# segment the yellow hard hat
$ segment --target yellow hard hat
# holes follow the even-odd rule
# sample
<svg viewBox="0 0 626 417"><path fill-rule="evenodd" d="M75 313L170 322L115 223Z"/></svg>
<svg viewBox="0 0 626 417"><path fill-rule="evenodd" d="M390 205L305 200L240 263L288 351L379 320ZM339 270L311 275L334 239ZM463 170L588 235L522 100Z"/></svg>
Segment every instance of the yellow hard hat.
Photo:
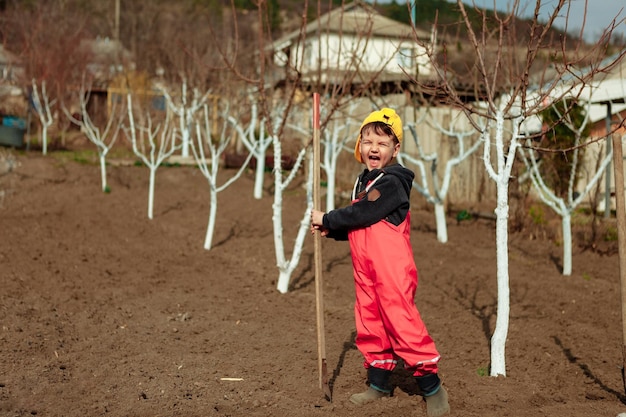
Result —
<svg viewBox="0 0 626 417"><path fill-rule="evenodd" d="M393 109L387 108L381 108L383 109L371 113L367 116L361 125L355 146L354 155L357 161L361 163L363 162L360 154L361 132L365 125L375 122L381 122L386 124L391 127L391 128L399 142L401 143L403 138L403 131L401 119Z"/></svg>

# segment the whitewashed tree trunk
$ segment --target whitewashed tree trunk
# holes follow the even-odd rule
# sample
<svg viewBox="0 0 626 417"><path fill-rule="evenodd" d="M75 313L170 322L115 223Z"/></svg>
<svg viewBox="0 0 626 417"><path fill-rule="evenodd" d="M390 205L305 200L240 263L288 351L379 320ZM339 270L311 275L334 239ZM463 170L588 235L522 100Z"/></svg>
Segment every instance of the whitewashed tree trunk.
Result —
<svg viewBox="0 0 626 417"><path fill-rule="evenodd" d="M253 197L260 200L263 196L263 191L265 172L265 158L269 147L272 143L272 136L267 134L265 127L265 119L259 117L257 101L251 98L250 119L246 127L242 126L240 121L231 116L229 120L232 124L237 132L239 140L241 141L256 161L255 174L255 179L253 191Z"/></svg>
<svg viewBox="0 0 626 417"><path fill-rule="evenodd" d="M509 212L508 195L510 176L515 158L515 154L519 145L519 124L522 118L513 118L511 137L507 142L509 147L505 149L504 129L505 115L500 108L495 115L496 130L494 139L496 153L495 170L491 162L491 141L488 126L483 130L484 147L483 158L488 175L496 183L497 203L495 211L496 217L496 237L497 289L498 289L496 325L491 341L491 376L506 375L505 348L509 325L510 303L508 247L508 220ZM502 106L505 106L504 100Z"/></svg>
<svg viewBox="0 0 626 417"><path fill-rule="evenodd" d="M578 164L578 149L573 150L572 164L568 194L567 198L563 198L556 195L554 191L546 184L541 174L535 151L532 150L532 145L528 141L527 150L520 153L528 171L534 187L543 203L553 209L562 219L563 251L563 275L568 276L572 274L572 248L571 215L576 208L593 189L601 179L612 159L612 152L610 149L598 165L595 172L583 190L573 199L573 186ZM580 142L576 140L576 145Z"/></svg>
<svg viewBox="0 0 626 417"><path fill-rule="evenodd" d="M328 113L334 110L332 102L322 102L320 110L321 119L325 119L325 123L321 130L320 144L323 149L320 164L320 169L325 173L326 181L326 211L332 211L335 207L336 180L337 166L339 157L344 150L348 150L351 154L354 148L345 146L347 143L357 138L351 127L358 127L357 122L350 118L342 117L332 119L328 117ZM350 114L354 113L361 103L360 100L349 100L349 105L345 113ZM298 125L290 125L291 128L309 138L312 132Z"/></svg>
<svg viewBox="0 0 626 417"><path fill-rule="evenodd" d="M106 192L108 188L107 182L106 161L106 152L102 152L104 153L99 154L99 161L101 176L101 188L103 192Z"/></svg>
<svg viewBox="0 0 626 417"><path fill-rule="evenodd" d="M217 211L217 193L211 188L210 197L210 207L208 224L204 242L204 249L209 251L212 247L212 243L214 234L215 226Z"/></svg>
<svg viewBox="0 0 626 417"><path fill-rule="evenodd" d="M210 201L210 209L207 229L204 242L204 250L210 250L212 245L217 215L218 199L218 193L224 190L238 179L245 170L251 158L252 154L250 153L245 161L239 169L237 173L233 176L221 186L217 185L221 156L230 143L232 136L228 127L230 123L228 117L222 117L223 125L218 138L214 141L211 134L212 130L210 112L206 103L203 107L203 118L204 122L196 124L196 141L191 143L192 152L200 170L209 183ZM205 157L205 147L210 151L210 158Z"/></svg>
<svg viewBox="0 0 626 417"><path fill-rule="evenodd" d="M353 138L350 134L350 121L342 120L335 120L327 128L322 130L321 145L323 148L322 160L320 166L326 175L327 184L326 187L326 212L335 209L336 176L337 170L338 159L345 146Z"/></svg>
<svg viewBox="0 0 626 417"><path fill-rule="evenodd" d="M253 153L256 155L255 177L253 193L253 197L257 200L263 198L263 190L266 164L265 163L265 157L267 148L263 149L262 142L258 142L257 145L260 145L256 148L257 152Z"/></svg>
<svg viewBox="0 0 626 417"><path fill-rule="evenodd" d="M510 310L510 297L508 263L508 178L505 180L499 179L497 182L497 207L495 211L496 215L496 247L497 269L497 306L496 325L491 340L491 376L506 376L506 366L505 353L506 341L508 333Z"/></svg>
<svg viewBox="0 0 626 417"><path fill-rule="evenodd" d="M313 202L311 196L308 200L307 207L302 218L293 247L291 258L288 259L285 252L283 221L282 213L283 207L283 195L286 188L293 179L299 168L306 153L306 149L302 149L298 155L296 162L288 177L283 179L283 173L281 168L282 152L281 142L278 137L274 136L273 139L274 163L274 183L275 187L272 216L276 262L279 271L279 275L277 283L277 290L282 293L287 293L292 274L298 264L300 259L305 238L309 232L310 218L310 212ZM307 192L312 191L312 178L311 176L307 182ZM312 175L312 168L308 172Z"/></svg>
<svg viewBox="0 0 626 417"><path fill-rule="evenodd" d="M571 216L569 212L562 216L562 223L563 245L563 275L567 276L571 275L572 269L572 243L571 220Z"/></svg>
<svg viewBox="0 0 626 417"><path fill-rule="evenodd" d="M83 81L79 93L79 102L81 118L77 119L63 106L63 111L73 124L78 125L89 141L95 145L98 153L100 167L102 192L108 192L106 161L107 154L116 142L124 120L124 106L118 107L117 100L113 100L113 104L109 113L106 125L102 129L95 124L88 111L88 104L91 91L86 89Z"/></svg>
<svg viewBox="0 0 626 417"><path fill-rule="evenodd" d="M444 204L441 202L436 202L434 205L434 210L437 228L437 238L439 242L444 243L448 241L447 227L446 220L446 216Z"/></svg>
<svg viewBox="0 0 626 417"><path fill-rule="evenodd" d="M157 167L150 163L149 168L149 186L148 209L148 218L153 220L154 202L155 187L156 177L156 173Z"/></svg>
<svg viewBox="0 0 626 417"><path fill-rule="evenodd" d="M153 219L154 201L154 194L156 178L156 172L159 166L176 151L181 147L178 145L172 145L176 133L170 127L170 119L166 116L162 124L160 123L153 127L151 114L146 111L146 126L140 126L136 127L131 94L127 94L127 108L129 123L129 128L124 128L131 141L134 154L149 168L150 175L149 180L148 215L148 219Z"/></svg>
<svg viewBox="0 0 626 417"><path fill-rule="evenodd" d="M560 118L560 123L568 127L575 137L574 148L571 152L571 162L567 193L567 197L560 197L544 181L539 163L537 163L537 153L533 149L533 144L531 140L526 141L526 150L521 150L521 155L534 187L543 203L550 207L562 218L563 252L563 267L562 274L569 277L572 272L572 244L571 215L580 203L593 189L600 180L612 158L612 153L610 149L597 166L596 170L582 192L574 199L574 188L579 167L580 157L580 145L582 141L582 134L588 122L590 113L590 104L587 103L584 117L579 126L576 126L569 113L561 115L557 106L552 107ZM567 99L563 99L564 108L567 108ZM601 151L598 155L602 155Z"/></svg>
<svg viewBox="0 0 626 417"><path fill-rule="evenodd" d="M313 180L320 181L312 178L312 152L308 152L310 164L306 185L307 189L307 208L300 223L290 259L286 259L283 230L282 207L283 192L295 177L304 157L308 153L306 148L301 149L294 165L287 177L283 178L283 171L281 167L282 155L282 145L278 136L272 135L274 169L274 199L272 220L274 229L274 238L277 264L279 271L277 286L278 291L282 293L288 292L292 274L299 262L305 238L309 234L310 218L310 211L313 206L312 190ZM334 180L336 169L337 159L346 142L351 139L344 132L348 130L349 122L343 121L335 121L332 128L324 129L324 139L325 151L320 167L326 170L329 181ZM289 115L283 113L286 108L280 108L276 114L283 114L274 119L271 130L275 132L280 131L284 120ZM308 138L312 137L312 129L306 129L300 124L283 123L288 127ZM330 203L334 208L334 200ZM334 185L332 187L334 197Z"/></svg>
<svg viewBox="0 0 626 417"><path fill-rule="evenodd" d="M529 21L528 39L525 48L511 47L519 44L511 24L523 12L524 2L517 0L512 2L509 13L493 15L473 4L472 13L468 13L463 0L457 0L456 5L460 11L467 38L472 47L474 75L468 78L466 73L459 73L445 66L433 65L438 80L446 92L446 102L455 106L465 113L468 120L482 136L484 145L483 159L488 175L496 184L496 209L497 281L498 293L496 326L491 339L491 376L506 375L505 349L509 323L510 297L508 262L508 187L511 171L521 139L520 125L542 112L544 105L569 94L579 85L586 85L597 75L601 75L624 57L623 53L616 54L611 60L590 51L584 58L589 60L589 71L585 73L573 69L581 58L572 59L566 48L550 50L561 57L560 65L545 66L538 85L529 75L533 73L536 64L543 65L538 58L549 44L549 30L557 19L569 17L568 0L557 0L541 22L537 19L543 9L540 0L535 3L534 18ZM470 103L464 99L455 80L465 78L475 91L480 91L480 101ZM480 119L495 124L495 140L496 168L491 163L491 126L479 126ZM433 47L426 51L432 63L436 63L442 57L434 52L441 50ZM479 32L475 30L476 14L483 23L493 17L495 25L482 25ZM507 80L508 94L501 94L498 86L502 86L501 80ZM614 29L614 25L602 34L609 37ZM505 143L505 120L507 124L507 139ZM520 51L524 59L518 60ZM416 84L424 85L415 79Z"/></svg>
<svg viewBox="0 0 626 417"><path fill-rule="evenodd" d="M41 124L41 132L42 153L46 156L48 142L47 138L48 134L48 128L53 124L54 120L52 113L52 107L56 103L56 99L50 101L50 98L46 88L46 82L42 80L40 88L38 85L36 80L32 78L32 99L36 112Z"/></svg>
<svg viewBox="0 0 626 417"><path fill-rule="evenodd" d="M437 238L440 243L447 243L448 239L445 209L445 202L455 167L464 161L480 147L481 141L476 139L467 149L465 141L467 137L476 133L474 129L462 132L454 130L455 118L448 129L432 121L428 122L445 136L456 139L457 155L449 158L446 162L443 175L437 172L438 164L440 157L436 151L428 154L424 151L415 128L416 123L407 124L406 129L410 131L417 149L417 157L402 153L398 157L398 161L404 165L406 161L416 167L419 174L413 182L413 188L425 197L426 201L434 206L435 218L437 233ZM426 163L430 165L430 175L427 175ZM424 113L422 119L428 114Z"/></svg>
<svg viewBox="0 0 626 417"><path fill-rule="evenodd" d="M163 92L168 106L178 119L181 138L181 156L185 158L189 157L189 151L191 139L191 134L194 130L195 118L197 112L202 109L210 95L210 90L201 95L198 89L194 87L191 99L188 96L187 78L183 78L181 86L181 92L179 101L177 103L165 88Z"/></svg>
<svg viewBox="0 0 626 417"><path fill-rule="evenodd" d="M344 149L349 141L356 139L350 127L356 123L349 119L341 118L331 120L321 132L321 145L323 148L322 160L319 167L325 172L327 182L326 189L326 213L335 209L336 178L338 159ZM352 100L348 108L346 113L352 114L359 105L359 100ZM330 104L322 101L320 112L324 117L329 111Z"/></svg>

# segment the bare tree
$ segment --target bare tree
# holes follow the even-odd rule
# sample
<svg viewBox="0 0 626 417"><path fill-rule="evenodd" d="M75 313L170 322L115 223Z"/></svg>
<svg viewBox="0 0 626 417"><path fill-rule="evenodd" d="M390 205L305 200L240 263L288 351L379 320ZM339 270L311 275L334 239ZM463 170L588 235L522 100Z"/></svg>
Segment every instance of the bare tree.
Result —
<svg viewBox="0 0 626 417"><path fill-rule="evenodd" d="M249 101L249 114L245 119L241 117L236 118L230 114L229 121L234 127L237 133L240 142L255 159L255 178L253 190L253 195L255 199L261 199L263 196L263 190L265 171L265 159L267 151L272 143L272 137L267 134L265 118L259 116L259 107L258 98L254 94L250 94Z"/></svg>
<svg viewBox="0 0 626 417"><path fill-rule="evenodd" d="M53 109L58 100L56 98L52 98L48 88L46 80L39 82L33 77L32 82L31 99L34 110L41 124L41 140L42 152L45 156L47 154L48 136L48 130L53 125L55 118L53 115Z"/></svg>
<svg viewBox="0 0 626 417"><path fill-rule="evenodd" d="M568 15L568 1L562 0L551 3L552 8L547 17L539 17L546 7L540 0L536 1L533 17L525 37L518 36L514 23L521 10L521 1L513 0L508 13L493 12L493 21L488 23L488 14L474 5L474 13L479 15L483 24L476 30L465 6L461 0L457 0L457 5L461 13L474 60L467 72L474 75L473 90L478 102L466 102L459 87L462 77L444 65L437 68L438 90L448 103L461 109L481 136L483 146L483 158L488 175L496 184L497 197L496 208L496 248L498 295L496 324L491 340L491 376L506 375L505 348L508 332L510 301L508 261L508 218L509 210L508 193L512 169L517 151L525 139L521 126L529 118L541 111L546 100L553 100L568 94L568 88L559 89L565 79L576 77L581 84L615 64L605 62L601 65L601 53L615 26L615 21L610 24L601 41L595 48L584 50L582 41L576 43L574 48L566 47L566 37L558 44L550 44L550 30L556 18ZM550 52L554 66L549 76L546 70L538 72L544 75L536 82L532 77L543 64L540 58L547 48ZM590 66L591 70L582 74L573 68L584 64ZM431 51L431 59L436 62L436 58ZM517 42L523 38L525 43Z"/></svg>
<svg viewBox="0 0 626 417"><path fill-rule="evenodd" d="M354 113L359 103L356 99L349 103L345 112L341 111L333 119L326 119L326 127L321 133L321 144L323 147L322 160L320 166L326 175L326 211L334 210L335 206L339 157L342 151L346 149L346 144L355 138L354 132L358 126L358 122L354 118L349 116ZM333 109L326 109L330 106L324 104L321 110L322 114ZM354 152L354 147L349 147L350 154Z"/></svg>
<svg viewBox="0 0 626 417"><path fill-rule="evenodd" d="M612 158L612 151L610 150L603 156L599 152L595 171L590 173L590 177L582 190L578 192L576 188L581 169L584 147L597 140L583 136L589 123L591 102L586 101L582 120L578 120L575 116L577 112L571 111L563 114L562 109L571 108L566 97L559 102L553 103L551 107L562 126L569 130L573 136L571 148L558 150L557 156L563 155L566 159L566 167L569 172L564 172L560 179L564 182L565 187L559 187L549 180L550 168L546 169L547 158L543 159L540 155L546 156L547 152L540 153L533 147L537 146L531 139L527 139L525 148L521 148L521 155L531 179L533 185L542 201L556 212L561 218L563 242L563 275L569 276L572 272L572 243L571 220L572 214L581 202L593 191L605 172Z"/></svg>
<svg viewBox="0 0 626 417"><path fill-rule="evenodd" d="M118 95L114 101L112 107L107 115L105 126L101 126L89 115L88 105L91 93L91 87L87 85L84 80L80 88L78 96L79 107L80 111L77 119L65 106L61 107L70 121L78 126L88 139L91 142L96 146L99 160L101 175L101 186L103 192L108 192L109 188L107 182L106 159L109 152L116 142L124 121L126 109L121 101L122 97Z"/></svg>
<svg viewBox="0 0 626 417"><path fill-rule="evenodd" d="M228 109L225 109L218 119L221 123L221 128L216 138L212 133L214 129L211 122L211 112L208 105L204 104L202 108L203 122L196 124L196 141L191 141L191 148L195 159L202 173L208 181L210 190L210 209L208 225L204 243L204 250L210 250L212 246L216 217L218 200L216 195L225 189L237 180L242 174L246 168L253 154L250 153L237 172L221 185L218 185L218 175L220 172L220 166L221 156L228 147L233 137L228 115ZM208 149L208 156L205 150Z"/></svg>
<svg viewBox="0 0 626 417"><path fill-rule="evenodd" d="M78 85L88 62L88 52L79 48L81 39L86 37L87 17L62 2L48 2L37 6L27 3L18 3L7 12L10 16L5 20L8 24L3 30L10 41L20 53L19 58L24 67L24 78L21 82L24 90L29 91L36 114L40 121L42 132L41 144L43 154L47 153L48 139L48 130L58 119L58 105L73 85Z"/></svg>
<svg viewBox="0 0 626 417"><path fill-rule="evenodd" d="M148 219L153 219L154 196L156 179L156 172L163 162L179 149L181 145L173 145L176 133L175 129L171 127L171 119L166 115L159 119L154 116L147 107L139 104L134 108L132 94L128 92L127 97L128 126L123 127L132 144L133 151L149 169ZM137 117L141 123L134 122Z"/></svg>
<svg viewBox="0 0 626 417"><path fill-rule="evenodd" d="M468 130L458 130L455 125L460 115L454 118L449 127L444 126L428 116L428 112L424 112L420 120L424 120L443 136L454 140L457 146L453 147L458 153L445 161L443 175L437 171L442 158L437 150L427 153L421 144L416 128L418 121L406 125L406 129L410 131L417 149L417 155L413 156L402 152L397 159L402 163L407 162L417 167L419 174L413 182L413 187L427 199L425 200L434 206L438 242L444 243L448 241L445 207L445 201L454 172L454 168L465 160L477 150L481 144L480 140L468 141L468 137L477 135L474 129ZM428 164L430 169L425 168Z"/></svg>
<svg viewBox="0 0 626 417"><path fill-rule="evenodd" d="M169 93L167 89L163 89L166 102L171 111L178 117L182 151L181 156L185 158L189 157L189 150L191 138L196 122L196 113L202 109L210 94L210 90L201 93L199 89L193 88L190 94L188 92L187 80L183 77L181 87L181 92L175 96Z"/></svg>
<svg viewBox="0 0 626 417"><path fill-rule="evenodd" d="M377 31L397 27L397 22L389 21L389 28L376 19L372 10L361 4L353 4L350 9L343 5L333 13L322 16L319 8L316 22L307 22L308 1L304 3L300 28L273 43L268 19L266 2L258 1L255 46L257 61L255 66L241 66L238 61L240 55L237 35L231 48L221 48L221 54L225 64L238 79L246 83L256 98L253 102L258 106L258 121L264 120L265 126L259 129L272 144L274 188L272 221L274 229L276 260L279 271L278 290L283 293L288 291L291 276L299 262L305 237L308 233L308 205L299 225L290 258L285 251L282 209L283 194L296 176L309 147L312 130L309 112L311 107L304 99L310 91L317 91L325 97L325 119L321 121L322 132L336 112L356 97L369 92L385 68L389 60L395 59L398 46L371 41ZM295 155L293 167L286 167L283 158L284 148L291 147L291 155ZM328 35L329 24L339 22L339 34ZM342 32L343 24L348 25L347 21L356 26ZM328 148L329 152L336 152L342 149ZM298 139L288 141L290 135ZM298 136L296 132L308 132ZM285 47L281 48L279 43L284 43ZM406 38L410 39L410 29Z"/></svg>

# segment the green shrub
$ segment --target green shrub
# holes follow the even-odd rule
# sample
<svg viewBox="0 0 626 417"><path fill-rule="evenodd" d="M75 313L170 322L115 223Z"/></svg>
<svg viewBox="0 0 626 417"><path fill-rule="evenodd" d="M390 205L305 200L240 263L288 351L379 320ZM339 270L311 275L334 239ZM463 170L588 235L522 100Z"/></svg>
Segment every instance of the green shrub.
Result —
<svg viewBox="0 0 626 417"><path fill-rule="evenodd" d="M538 225L545 225L546 223L545 213L543 207L544 206L534 204L530 207L529 212L529 214L532 220L533 224Z"/></svg>
<svg viewBox="0 0 626 417"><path fill-rule="evenodd" d="M604 240L607 242L613 242L618 241L618 233L617 228L608 225L605 233Z"/></svg>

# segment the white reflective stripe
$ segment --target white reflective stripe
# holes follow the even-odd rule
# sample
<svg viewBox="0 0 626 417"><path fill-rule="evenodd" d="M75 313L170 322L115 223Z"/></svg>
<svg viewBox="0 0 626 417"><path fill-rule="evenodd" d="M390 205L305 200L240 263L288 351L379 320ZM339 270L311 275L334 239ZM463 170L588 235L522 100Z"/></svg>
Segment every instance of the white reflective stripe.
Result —
<svg viewBox="0 0 626 417"><path fill-rule="evenodd" d="M365 190L366 194L378 179L379 180L384 174L382 171L379 175L366 186ZM359 177L357 177L353 188L351 201L355 200L357 196L357 189L359 182Z"/></svg>
<svg viewBox="0 0 626 417"><path fill-rule="evenodd" d="M356 199L357 189L359 181L359 177L357 175L353 189L352 195L351 197L351 201L354 201Z"/></svg>
<svg viewBox="0 0 626 417"><path fill-rule="evenodd" d="M424 363L437 363L440 359L442 357L438 356L430 360L420 362L416 364L416 367L420 367L424 365Z"/></svg>
<svg viewBox="0 0 626 417"><path fill-rule="evenodd" d="M376 360L372 361L369 365L373 367L378 364L389 364L387 363L397 364L397 360L393 359L386 359L384 360Z"/></svg>
<svg viewBox="0 0 626 417"><path fill-rule="evenodd" d="M374 185L375 182L381 178L384 174L384 172L381 172L378 176L367 185L365 189L365 192L368 192L370 188Z"/></svg>

